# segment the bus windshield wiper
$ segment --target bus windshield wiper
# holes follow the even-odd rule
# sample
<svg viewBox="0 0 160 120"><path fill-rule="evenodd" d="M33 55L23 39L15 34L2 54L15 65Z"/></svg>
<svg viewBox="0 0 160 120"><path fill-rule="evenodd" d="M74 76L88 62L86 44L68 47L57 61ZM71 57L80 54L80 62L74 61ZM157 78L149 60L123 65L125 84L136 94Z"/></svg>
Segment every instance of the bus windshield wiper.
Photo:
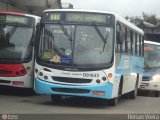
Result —
<svg viewBox="0 0 160 120"><path fill-rule="evenodd" d="M72 37L69 35L67 31L63 25L63 23L62 25L60 21L59 23L61 28L63 32L70 42L71 40L72 42Z"/></svg>
<svg viewBox="0 0 160 120"><path fill-rule="evenodd" d="M54 42L54 37L53 33L49 30L45 28L44 29L45 34L46 34L50 37L51 37Z"/></svg>
<svg viewBox="0 0 160 120"><path fill-rule="evenodd" d="M19 26L22 27L26 26L27 25L23 25L19 23L16 22L11 25L12 26L13 26L11 30L10 31L9 33L8 31L9 37L9 41L11 39L14 34L16 30ZM7 24L6 23L6 25L7 25Z"/></svg>
<svg viewBox="0 0 160 120"><path fill-rule="evenodd" d="M10 40L18 27L18 24L14 23L14 25L11 29L11 30L6 33L8 41ZM3 27L4 29L6 25L1 25L1 26L0 30L3 31Z"/></svg>
<svg viewBox="0 0 160 120"><path fill-rule="evenodd" d="M104 37L100 31L98 27L95 23L92 23L95 29L104 43L103 47L103 51L104 51L106 43L107 43L108 33L104 39Z"/></svg>
<svg viewBox="0 0 160 120"><path fill-rule="evenodd" d="M18 26L19 25L15 23L15 24L9 33L9 41L11 39L16 30Z"/></svg>

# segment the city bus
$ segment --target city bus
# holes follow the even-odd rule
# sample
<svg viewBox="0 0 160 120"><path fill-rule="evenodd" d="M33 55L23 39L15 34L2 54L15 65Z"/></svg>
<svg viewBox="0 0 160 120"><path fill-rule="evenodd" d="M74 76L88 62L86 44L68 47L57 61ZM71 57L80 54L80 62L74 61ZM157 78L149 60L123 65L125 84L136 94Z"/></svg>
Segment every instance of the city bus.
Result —
<svg viewBox="0 0 160 120"><path fill-rule="evenodd" d="M35 38L36 32L36 26L40 21L40 17L32 15L22 13L10 12L0 12L0 85L3 86L8 86L22 88L32 88L33 90L34 80L33 82L34 76L33 78L34 70L34 49L33 45L36 37Z"/></svg>
<svg viewBox="0 0 160 120"><path fill-rule="evenodd" d="M117 104L119 97L125 94L131 98L135 100L137 94L137 90L139 87L142 80L143 73L144 59L143 55L144 51L143 31L134 25L114 13L108 12L89 11L81 10L57 10L59 9L54 10L45 10L42 14L36 45L35 76L35 92L39 94L46 94L51 95L51 99L53 103L57 103L61 100L63 96L78 96L83 97L98 98L108 104L108 103L114 106Z"/></svg>
<svg viewBox="0 0 160 120"><path fill-rule="evenodd" d="M142 82L140 86L140 90L143 91L149 91L153 92L156 97L159 97L160 95L160 43L147 40L145 40L144 45L144 72Z"/></svg>

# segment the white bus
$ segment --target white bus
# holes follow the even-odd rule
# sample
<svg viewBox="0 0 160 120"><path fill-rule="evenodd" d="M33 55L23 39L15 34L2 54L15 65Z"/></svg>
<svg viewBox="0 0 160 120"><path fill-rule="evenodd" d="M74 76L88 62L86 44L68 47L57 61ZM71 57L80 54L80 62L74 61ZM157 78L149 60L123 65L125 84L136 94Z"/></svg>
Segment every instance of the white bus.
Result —
<svg viewBox="0 0 160 120"><path fill-rule="evenodd" d="M124 94L128 94L131 98L135 98L137 94L137 88L139 88L142 79L143 73L144 60L143 55L144 48L143 39L143 31L134 25L124 19L113 13L108 12L88 11L71 9L73 10L45 10L42 14L38 36L37 44L35 70L35 89L36 93L41 94L50 94L53 102L59 102L63 96L73 96L90 97L104 99L105 102L109 100L111 105L117 105L118 97Z"/></svg>
<svg viewBox="0 0 160 120"><path fill-rule="evenodd" d="M147 91L152 91L154 92L156 97L159 97L160 95L160 43L146 40L145 42L144 53L144 73L141 85L140 86L140 90Z"/></svg>
<svg viewBox="0 0 160 120"><path fill-rule="evenodd" d="M27 14L12 12L0 12L0 85L5 86L9 86L25 88L33 88L33 84L34 58L34 49L33 44L35 39L36 31L36 26L40 21L40 17Z"/></svg>

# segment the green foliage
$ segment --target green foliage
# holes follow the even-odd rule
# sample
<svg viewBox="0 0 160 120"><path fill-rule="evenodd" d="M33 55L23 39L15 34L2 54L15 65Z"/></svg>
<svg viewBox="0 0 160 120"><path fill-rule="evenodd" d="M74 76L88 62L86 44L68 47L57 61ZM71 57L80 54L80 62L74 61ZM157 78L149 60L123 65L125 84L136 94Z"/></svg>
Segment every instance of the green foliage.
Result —
<svg viewBox="0 0 160 120"><path fill-rule="evenodd" d="M159 22L160 22L160 18L159 18L154 14L149 14L142 12L142 17L140 16L132 16L130 17L126 16L125 18L131 22L135 24L137 24L141 21L143 21L148 22L155 25Z"/></svg>
<svg viewBox="0 0 160 120"><path fill-rule="evenodd" d="M150 15L143 12L142 14L143 20L152 24L156 25L157 24L159 20L155 14L152 14Z"/></svg>

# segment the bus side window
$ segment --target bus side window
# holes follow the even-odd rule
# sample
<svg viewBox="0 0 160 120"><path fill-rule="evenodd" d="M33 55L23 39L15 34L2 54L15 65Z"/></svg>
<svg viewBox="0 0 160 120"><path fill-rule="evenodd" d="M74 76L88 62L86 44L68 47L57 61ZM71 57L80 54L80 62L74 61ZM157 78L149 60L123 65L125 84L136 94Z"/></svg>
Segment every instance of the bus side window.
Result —
<svg viewBox="0 0 160 120"><path fill-rule="evenodd" d="M139 35L137 35L137 56L140 56L140 42Z"/></svg>
<svg viewBox="0 0 160 120"><path fill-rule="evenodd" d="M143 55L142 54L142 49L141 51L142 45L141 35L139 35L139 56Z"/></svg>
<svg viewBox="0 0 160 120"><path fill-rule="evenodd" d="M131 54L133 54L133 33L134 32L130 31L130 36L131 44L130 42L131 48Z"/></svg>
<svg viewBox="0 0 160 120"><path fill-rule="evenodd" d="M144 37L143 36L141 37L142 41L142 56L144 56Z"/></svg>
<svg viewBox="0 0 160 120"><path fill-rule="evenodd" d="M128 39L127 41L128 37L128 32L126 27L125 30L125 52L127 55L128 51Z"/></svg>
<svg viewBox="0 0 160 120"><path fill-rule="evenodd" d="M119 40L118 35L120 33L121 29L121 25L118 23L117 22L116 29L116 52L121 52L122 51L121 48L121 44L118 43L118 38Z"/></svg>
<svg viewBox="0 0 160 120"><path fill-rule="evenodd" d="M131 32L128 28L127 33L127 43L128 49L127 53L130 54L131 54Z"/></svg>
<svg viewBox="0 0 160 120"><path fill-rule="evenodd" d="M135 49L136 48L135 45L135 34L136 33L132 32L132 54L135 55L136 54Z"/></svg>
<svg viewBox="0 0 160 120"><path fill-rule="evenodd" d="M118 23L117 25L117 29L116 33L117 31L116 39L117 43L116 48L117 46L116 51L121 53L125 52L125 46L124 48L125 45L125 41L124 43L125 40L123 42L123 43L118 43L118 39L120 39L120 38L117 37L121 37L121 39L124 39L125 39L124 35L124 26L122 24ZM118 34L119 34L119 35L118 36ZM121 40L121 42L122 42L122 41Z"/></svg>
<svg viewBox="0 0 160 120"><path fill-rule="evenodd" d="M122 45L121 43L121 53L125 53L125 39L126 41L125 34L125 26L123 25L122 24L121 31L123 34L123 38L124 40Z"/></svg>
<svg viewBox="0 0 160 120"><path fill-rule="evenodd" d="M140 40L140 55L143 56L144 54L144 43L143 38L140 34L139 38Z"/></svg>
<svg viewBox="0 0 160 120"><path fill-rule="evenodd" d="M135 55L137 55L137 33L135 33Z"/></svg>

